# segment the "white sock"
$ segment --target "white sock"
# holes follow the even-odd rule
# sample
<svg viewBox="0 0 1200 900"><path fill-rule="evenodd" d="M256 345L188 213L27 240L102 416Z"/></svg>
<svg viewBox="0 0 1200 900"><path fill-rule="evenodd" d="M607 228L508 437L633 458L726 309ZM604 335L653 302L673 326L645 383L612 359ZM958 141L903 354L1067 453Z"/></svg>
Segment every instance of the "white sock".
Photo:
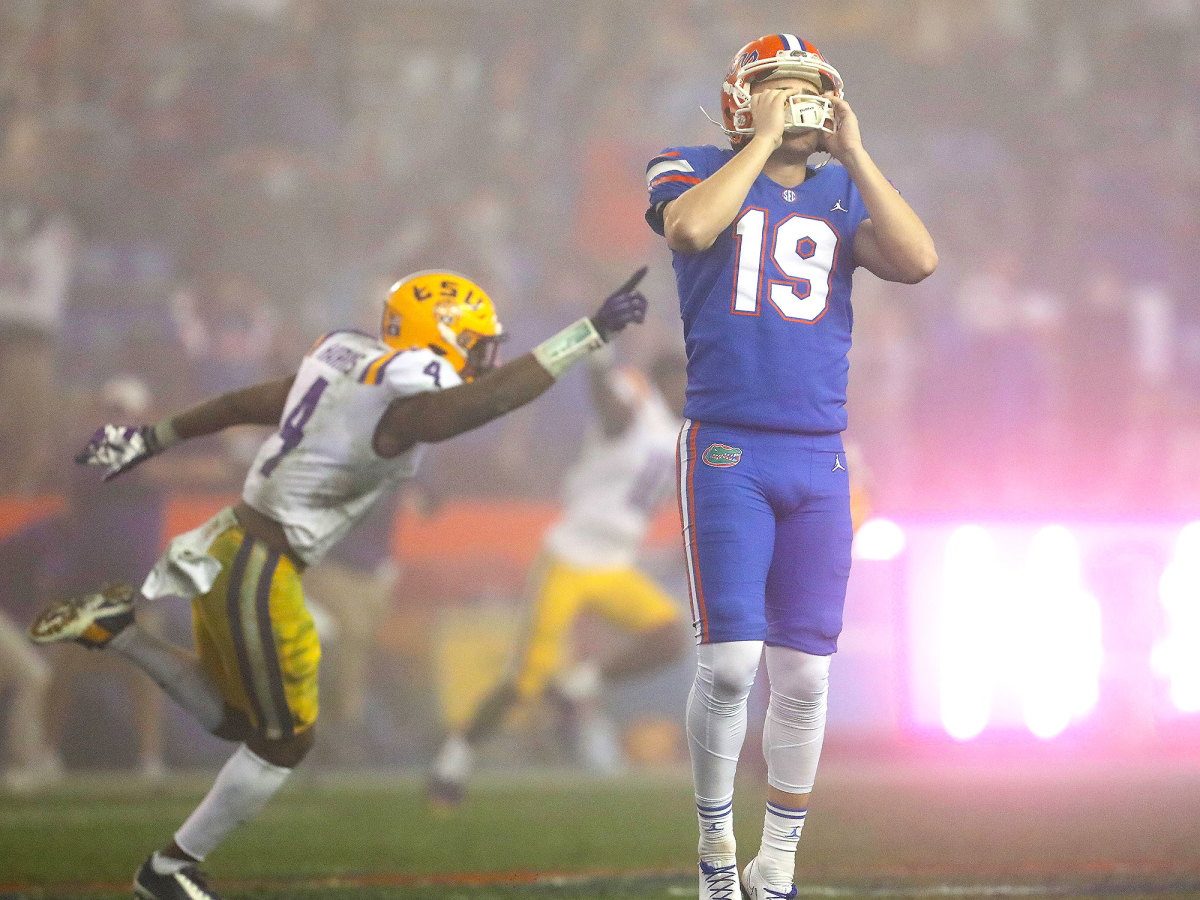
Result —
<svg viewBox="0 0 1200 900"><path fill-rule="evenodd" d="M156 850L151 856L150 864L153 871L159 875L169 875L179 871L191 863L190 862L165 855Z"/></svg>
<svg viewBox="0 0 1200 900"><path fill-rule="evenodd" d="M143 629L134 621L113 637L107 646L143 670L173 699L208 731L213 732L222 724L225 714L225 705L219 693L201 667L197 655L172 644Z"/></svg>
<svg viewBox="0 0 1200 900"><path fill-rule="evenodd" d="M762 840L758 854L758 870L769 884L791 884L794 874L796 849L804 823L807 809L793 809L768 801L766 807Z"/></svg>
<svg viewBox="0 0 1200 900"><path fill-rule="evenodd" d="M569 700L580 702L594 699L600 694L602 686L602 677L599 667L594 661L586 660L569 668L556 679L555 684L561 694Z"/></svg>
<svg viewBox="0 0 1200 900"><path fill-rule="evenodd" d="M175 843L185 852L196 860L204 860L236 826L254 817L283 784L293 770L268 763L242 744L222 768L208 794L175 834Z"/></svg>
<svg viewBox="0 0 1200 900"><path fill-rule="evenodd" d="M700 645L697 649L697 672L688 700L686 716L687 732L700 830L698 849L701 856L729 856L735 852L732 819L732 801L737 764L745 734L747 700L754 680L762 650L762 642L744 641Z"/></svg>
<svg viewBox="0 0 1200 900"><path fill-rule="evenodd" d="M473 751L466 739L460 734L453 734L447 737L434 762L433 769L434 775L441 780L459 784L468 778L473 764Z"/></svg>
<svg viewBox="0 0 1200 900"><path fill-rule="evenodd" d="M728 797L715 799L696 797L696 803L700 838L698 846L699 855L703 859L734 856L736 852L736 845L733 832L733 806L731 793Z"/></svg>

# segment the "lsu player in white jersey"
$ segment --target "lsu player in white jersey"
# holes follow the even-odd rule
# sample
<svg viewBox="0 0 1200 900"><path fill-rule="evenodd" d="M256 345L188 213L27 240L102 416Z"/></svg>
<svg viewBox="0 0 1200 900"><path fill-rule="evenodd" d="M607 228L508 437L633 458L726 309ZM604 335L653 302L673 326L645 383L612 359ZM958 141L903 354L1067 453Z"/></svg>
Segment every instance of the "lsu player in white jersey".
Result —
<svg viewBox="0 0 1200 900"><path fill-rule="evenodd" d="M677 604L636 565L652 512L673 488L675 452L681 427L685 380L684 360L665 353L650 366L649 381L637 370L609 368L607 352L589 358L590 386L597 419L589 426L580 454L563 479L563 512L548 531L527 587L527 623L512 670L477 708L467 726L447 735L433 764L426 789L434 806L452 806L462 801L477 747L495 733L510 708L549 693L566 708L587 756L588 723L597 721L594 707L604 685L663 667L683 653L688 634ZM593 612L632 635L632 640L603 658L571 662L568 644L574 624L586 612Z"/></svg>
<svg viewBox="0 0 1200 900"><path fill-rule="evenodd" d="M385 490L415 473L425 446L478 427L538 397L570 366L601 348L614 333L644 318L647 300L636 289L644 268L606 299L594 316L581 319L509 364L494 366L502 328L489 295L463 275L424 271L396 283L385 301L380 338L349 330L334 332L317 341L292 377L222 395L151 426L104 425L76 460L101 467L109 480L178 442L241 424L277 425L276 431L264 442L246 479L241 501L171 543L137 592L122 585L52 605L33 621L29 634L36 643L68 640L116 652L144 670L211 733L240 744L201 803L164 847L150 855L135 875L134 894L147 900L203 900L217 897L196 866L240 823L256 815L314 744L320 643L301 593L300 572L320 559ZM195 652L173 646L138 626L135 608L171 595L192 601ZM120 540L120 535L97 535L96 540Z"/></svg>

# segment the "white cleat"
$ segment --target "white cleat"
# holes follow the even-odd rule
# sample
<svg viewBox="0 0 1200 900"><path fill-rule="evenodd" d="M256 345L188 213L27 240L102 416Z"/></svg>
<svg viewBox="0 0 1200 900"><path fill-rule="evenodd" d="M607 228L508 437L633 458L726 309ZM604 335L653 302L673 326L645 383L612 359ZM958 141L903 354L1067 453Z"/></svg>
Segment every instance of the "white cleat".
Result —
<svg viewBox="0 0 1200 900"><path fill-rule="evenodd" d="M134 621L134 592L128 585L107 584L98 592L86 595L81 598L58 601L42 611L30 626L29 634L32 641L41 644L62 641L74 641L92 649L101 649L117 634Z"/></svg>
<svg viewBox="0 0 1200 900"><path fill-rule="evenodd" d="M794 900L797 895L797 889L795 883L769 883L758 875L757 856L746 865L741 877L741 887L743 895L748 900Z"/></svg>
<svg viewBox="0 0 1200 900"><path fill-rule="evenodd" d="M738 878L736 857L715 857L707 860L701 859L699 863L699 900L738 900Z"/></svg>

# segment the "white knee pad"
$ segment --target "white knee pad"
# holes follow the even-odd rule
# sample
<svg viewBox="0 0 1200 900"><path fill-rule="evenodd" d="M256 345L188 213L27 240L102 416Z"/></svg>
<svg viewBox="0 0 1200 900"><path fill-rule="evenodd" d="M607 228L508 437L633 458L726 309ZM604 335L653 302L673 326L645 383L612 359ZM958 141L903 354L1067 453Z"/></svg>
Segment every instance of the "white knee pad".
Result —
<svg viewBox="0 0 1200 900"><path fill-rule="evenodd" d="M700 644L697 649L697 661L696 684L702 695L715 704L724 705L744 703L752 688L761 658L763 645L759 640Z"/></svg>
<svg viewBox="0 0 1200 900"><path fill-rule="evenodd" d="M771 692L763 735L763 752L768 766L768 784L776 789L791 793L802 794L810 792L813 786L825 730L828 678L831 656L816 656L789 648L772 646L765 649Z"/></svg>
<svg viewBox="0 0 1200 900"><path fill-rule="evenodd" d="M747 700L752 687L762 653L762 643L758 641L743 641L700 645L697 649L697 672L688 700L686 719L687 734L697 798L718 806L732 796L736 767L745 735Z"/></svg>

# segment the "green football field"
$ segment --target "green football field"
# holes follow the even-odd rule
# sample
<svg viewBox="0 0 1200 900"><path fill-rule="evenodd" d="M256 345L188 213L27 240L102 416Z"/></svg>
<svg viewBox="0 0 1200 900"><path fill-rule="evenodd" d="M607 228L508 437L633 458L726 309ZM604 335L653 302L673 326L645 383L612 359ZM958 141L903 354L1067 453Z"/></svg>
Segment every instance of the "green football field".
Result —
<svg viewBox="0 0 1200 900"><path fill-rule="evenodd" d="M827 753L802 842L797 879L801 897L868 898L1038 897L1077 898L1200 897L1200 758L1150 766L1079 761L904 761L848 758L836 752ZM311 775L294 778L259 819L243 827L205 866L215 887L227 898L461 898L694 898L694 813L686 771L640 772L620 780L592 780L566 773L490 775L478 779L465 806L447 815L426 810L416 777L391 775ZM0 898L128 897L128 879L145 854L169 836L209 785L209 774L191 775L154 789L120 775L89 774L38 798L0 797ZM746 778L739 791L736 813L742 858L757 846L763 793L756 779Z"/></svg>

